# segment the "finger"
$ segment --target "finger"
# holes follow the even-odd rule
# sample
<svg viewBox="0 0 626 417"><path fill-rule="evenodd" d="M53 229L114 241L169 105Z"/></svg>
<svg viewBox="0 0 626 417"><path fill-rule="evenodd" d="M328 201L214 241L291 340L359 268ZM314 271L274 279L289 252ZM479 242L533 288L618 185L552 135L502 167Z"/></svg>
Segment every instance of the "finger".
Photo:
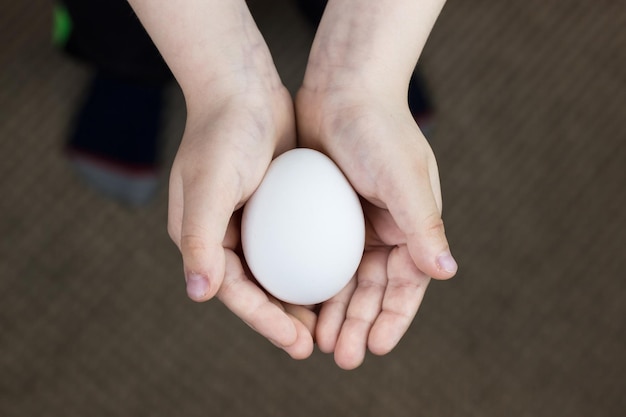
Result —
<svg viewBox="0 0 626 417"><path fill-rule="evenodd" d="M313 353L314 345L311 330L307 324L300 321L300 318L293 316L289 314L290 317L295 327L297 335L296 340L293 344L286 346L279 346L294 359L300 360L308 358Z"/></svg>
<svg viewBox="0 0 626 417"><path fill-rule="evenodd" d="M185 238L183 240L184 194L183 180L175 164L170 177L168 204L168 232L170 237L179 249L183 257L188 296L195 301L203 301L212 297L215 293L209 290L210 284L210 277L218 277L214 281L213 289L218 289L223 273L223 249L217 245L210 246L207 239L199 233L190 234L189 229Z"/></svg>
<svg viewBox="0 0 626 417"><path fill-rule="evenodd" d="M225 264L223 244L229 222L239 199L235 185L227 179L236 178L236 172L232 168L215 163L211 168L194 174L187 173L183 187L183 208L179 247L183 258L188 296L196 301L204 301L214 296L224 280Z"/></svg>
<svg viewBox="0 0 626 417"><path fill-rule="evenodd" d="M294 323L295 319L288 316L283 309L278 306L256 285L246 277L240 259L232 251L226 250L226 276L217 296L231 311L256 331L276 345L282 348L293 346L300 338L305 337L306 328L303 324L299 329Z"/></svg>
<svg viewBox="0 0 626 417"><path fill-rule="evenodd" d="M346 319L341 329L335 350L335 361L339 367L347 370L356 368L361 365L365 358L367 347L369 332L382 307L382 302L387 282L387 261L389 254L389 250L374 250L365 253L358 271L357 282L357 287L350 302L346 315Z"/></svg>
<svg viewBox="0 0 626 417"><path fill-rule="evenodd" d="M289 304L285 304L284 308L287 313L303 324L311 336L313 337L315 330L317 322L317 316L313 310L304 306Z"/></svg>
<svg viewBox="0 0 626 417"><path fill-rule="evenodd" d="M347 308L356 286L356 279L353 278L338 294L323 303L320 310L315 334L316 338L316 342L320 350L325 353L330 353L334 351L341 328L345 320Z"/></svg>
<svg viewBox="0 0 626 417"><path fill-rule="evenodd" d="M292 320L296 329L297 335L296 342L288 346L282 346L275 342L270 340L274 345L284 350L294 359L302 360L309 357L313 352L314 346L313 337L317 320L317 316L313 310L307 306L302 306L284 303L269 295L269 300L288 315Z"/></svg>
<svg viewBox="0 0 626 417"><path fill-rule="evenodd" d="M382 303L382 310L373 325L369 335L368 346L371 352L378 355L382 355L389 352L395 347L410 325L421 303L430 278L422 272L415 266L406 246L395 247L390 253L387 268L388 281Z"/></svg>
<svg viewBox="0 0 626 417"><path fill-rule="evenodd" d="M431 277L442 279L450 278L455 275L458 267L450 251L441 216L441 200L439 182L436 165L434 157L424 158L424 163L411 163L394 171L386 198L388 208L394 219L402 231L406 233L407 244L412 258L419 269Z"/></svg>

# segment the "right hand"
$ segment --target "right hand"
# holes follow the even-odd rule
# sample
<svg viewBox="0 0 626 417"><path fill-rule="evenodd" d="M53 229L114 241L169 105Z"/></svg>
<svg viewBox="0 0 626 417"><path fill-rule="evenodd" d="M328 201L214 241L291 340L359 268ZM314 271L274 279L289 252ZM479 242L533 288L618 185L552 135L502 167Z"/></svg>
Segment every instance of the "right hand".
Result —
<svg viewBox="0 0 626 417"><path fill-rule="evenodd" d="M176 0L157 2L149 0L129 0L174 75L184 94L187 106L187 120L185 132L171 172L168 229L171 237L182 253L188 294L194 301L205 301L216 296L240 318L295 358L306 358L313 350L312 332L316 322L314 313L304 308L282 304L267 296L247 275L240 251L238 210L247 200L260 183L273 157L295 146L295 120L292 99L280 80L268 48L252 17L244 0Z"/></svg>
<svg viewBox="0 0 626 417"><path fill-rule="evenodd" d="M282 304L269 296L249 278L240 248L240 217L238 212L260 183L273 157L295 146L295 126L292 101L287 91L282 87L270 94L248 91L226 97L216 102L208 103L200 109L190 107L184 135L171 172L168 223L168 232L182 253L188 297L200 303L216 296L232 311L251 327L294 358L307 358L313 350L312 334L316 321L316 314L303 307Z"/></svg>

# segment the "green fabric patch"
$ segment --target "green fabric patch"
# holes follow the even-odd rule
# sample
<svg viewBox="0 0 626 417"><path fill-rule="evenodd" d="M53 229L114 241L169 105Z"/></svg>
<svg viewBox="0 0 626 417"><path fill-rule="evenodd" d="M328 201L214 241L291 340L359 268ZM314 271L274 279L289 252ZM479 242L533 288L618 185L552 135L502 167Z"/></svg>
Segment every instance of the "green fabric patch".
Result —
<svg viewBox="0 0 626 417"><path fill-rule="evenodd" d="M54 6L53 13L53 27L52 40L54 44L60 47L64 46L68 40L72 31L72 21L70 15L65 6L59 5L58 4Z"/></svg>

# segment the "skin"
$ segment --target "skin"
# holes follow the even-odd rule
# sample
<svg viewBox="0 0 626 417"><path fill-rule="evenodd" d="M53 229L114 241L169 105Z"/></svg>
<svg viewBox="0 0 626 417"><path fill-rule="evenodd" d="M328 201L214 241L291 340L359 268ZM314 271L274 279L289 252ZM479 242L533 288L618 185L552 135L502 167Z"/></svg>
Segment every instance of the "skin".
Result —
<svg viewBox="0 0 626 417"><path fill-rule="evenodd" d="M337 365L347 370L360 366L368 350L381 356L395 347L414 318L431 277L447 280L458 270L449 250L441 218L441 194L435 157L411 115L406 102L408 82L421 51L444 2L440 0L330 0L315 39L302 86L294 103L279 78L267 47L243 0L131 0L130 2L174 74L183 91L188 113L185 132L171 172L168 229L171 237L182 253L188 297L199 302L217 297L246 323L296 360L311 355L315 342L323 352L333 352ZM240 251L239 210L258 186L273 157L296 146L296 125L299 145L317 149L329 155L341 168L362 198L366 220L366 250L356 276L341 293L319 306L293 306L271 299L251 278Z"/></svg>

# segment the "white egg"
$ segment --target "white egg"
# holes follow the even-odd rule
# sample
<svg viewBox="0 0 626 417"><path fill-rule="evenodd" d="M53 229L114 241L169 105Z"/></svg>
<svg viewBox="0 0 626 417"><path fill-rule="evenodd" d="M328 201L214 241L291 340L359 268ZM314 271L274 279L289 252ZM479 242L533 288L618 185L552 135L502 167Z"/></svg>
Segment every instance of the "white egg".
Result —
<svg viewBox="0 0 626 417"><path fill-rule="evenodd" d="M252 273L262 287L278 299L289 303L303 305L316 304L327 300L342 290L354 275L363 255L365 235L364 217L358 196L339 168L326 155L311 149L297 148L282 154L271 163L261 184L244 207L241 232L244 256Z"/></svg>

